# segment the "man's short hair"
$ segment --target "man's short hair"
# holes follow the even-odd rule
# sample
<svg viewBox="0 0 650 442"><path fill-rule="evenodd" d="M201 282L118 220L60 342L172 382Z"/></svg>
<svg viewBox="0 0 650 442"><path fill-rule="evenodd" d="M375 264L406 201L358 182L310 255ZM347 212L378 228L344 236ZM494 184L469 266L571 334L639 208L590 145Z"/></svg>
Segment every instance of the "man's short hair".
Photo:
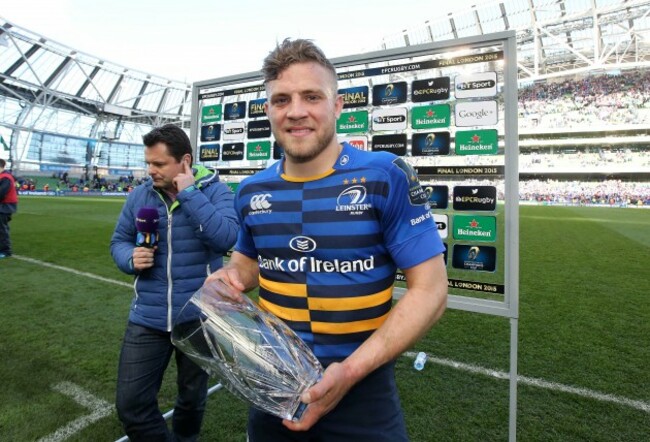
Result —
<svg viewBox="0 0 650 442"><path fill-rule="evenodd" d="M262 72L264 76L264 84L276 79L286 69L294 63L310 62L314 62L322 66L332 73L333 77L336 83L337 76L335 68L322 51L311 40L303 39L292 40L288 38L281 43L277 44L276 48L264 59L263 63Z"/></svg>
<svg viewBox="0 0 650 442"><path fill-rule="evenodd" d="M189 153L193 160L193 158L191 142L184 130L173 124L165 124L165 125L155 128L143 136L143 142L147 147L151 147L158 143L164 143L167 147L168 153L178 161L181 162L184 155Z"/></svg>
<svg viewBox="0 0 650 442"><path fill-rule="evenodd" d="M0 159L0 168L4 168L6 165L6 161L4 159Z"/></svg>

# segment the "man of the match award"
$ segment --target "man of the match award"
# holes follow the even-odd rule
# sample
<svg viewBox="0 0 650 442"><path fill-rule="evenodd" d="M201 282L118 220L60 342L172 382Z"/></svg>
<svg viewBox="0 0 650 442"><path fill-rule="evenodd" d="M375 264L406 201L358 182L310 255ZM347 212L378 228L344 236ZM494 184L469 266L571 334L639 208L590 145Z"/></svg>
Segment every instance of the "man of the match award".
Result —
<svg viewBox="0 0 650 442"><path fill-rule="evenodd" d="M299 420L306 406L300 399L301 394L319 380L323 371L322 366L304 342L283 322L273 315L263 311L244 294L242 303L233 302L224 294L236 292L234 288L220 281L215 281L197 291L183 308L174 324L171 337L174 345L210 374L218 377L231 392L253 406L275 416L295 421Z"/></svg>

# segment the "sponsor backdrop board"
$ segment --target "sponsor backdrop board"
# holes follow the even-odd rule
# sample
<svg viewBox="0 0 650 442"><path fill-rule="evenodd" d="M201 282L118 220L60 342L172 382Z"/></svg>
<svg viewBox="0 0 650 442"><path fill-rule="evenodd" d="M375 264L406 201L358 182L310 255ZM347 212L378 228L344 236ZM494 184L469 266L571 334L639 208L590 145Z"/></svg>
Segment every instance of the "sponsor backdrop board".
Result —
<svg viewBox="0 0 650 442"><path fill-rule="evenodd" d="M515 273L508 261L517 260L516 242L510 240L508 235L518 233L505 231L506 220L518 213L507 200L517 192L507 177L518 173L507 160L518 156L516 120L516 74L508 70L515 58L508 33L389 50L334 59L339 79L338 92L343 100L343 109L336 123L338 138L361 150L392 153L404 158L417 174L424 190L419 197L427 199L441 234L448 244L449 306L512 316L516 305L511 298L519 283L508 279ZM246 74L196 83L193 90L192 135L200 160L219 168L226 181L238 181L282 158L282 147L275 142L265 110L267 97L259 71ZM474 246L483 249L488 241L490 262L483 265L453 265L466 260L462 255Z"/></svg>
<svg viewBox="0 0 650 442"><path fill-rule="evenodd" d="M449 307L510 318L511 327L510 418L510 441L515 439L519 251L518 196L517 70L515 32L500 33L405 47L333 59L339 78L338 91L343 100L343 110L335 124L338 138L361 150L393 153L404 159L404 173L411 178L408 199L431 207L430 218L410 222L435 222L446 249L444 257L449 279ZM219 169L223 179L234 189L240 180L281 159L284 151L274 138L265 111L267 97L259 71L194 83L192 100L191 138L199 160ZM397 273L396 298L403 294L403 274Z"/></svg>

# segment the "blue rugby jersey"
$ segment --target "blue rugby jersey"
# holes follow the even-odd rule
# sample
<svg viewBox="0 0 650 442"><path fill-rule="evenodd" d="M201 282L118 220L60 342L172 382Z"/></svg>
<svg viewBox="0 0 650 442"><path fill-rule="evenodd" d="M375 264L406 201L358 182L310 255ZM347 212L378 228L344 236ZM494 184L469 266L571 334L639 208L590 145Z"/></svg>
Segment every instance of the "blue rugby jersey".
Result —
<svg viewBox="0 0 650 442"><path fill-rule="evenodd" d="M444 251L426 196L413 169L397 156L387 153L361 151L345 143L334 168L322 175L308 178L294 178L283 174L283 160L245 180L239 186L235 204L241 226L235 250L259 262L260 307L284 320L308 345L324 365L345 359L384 322L392 306L392 291L397 268L410 268Z"/></svg>

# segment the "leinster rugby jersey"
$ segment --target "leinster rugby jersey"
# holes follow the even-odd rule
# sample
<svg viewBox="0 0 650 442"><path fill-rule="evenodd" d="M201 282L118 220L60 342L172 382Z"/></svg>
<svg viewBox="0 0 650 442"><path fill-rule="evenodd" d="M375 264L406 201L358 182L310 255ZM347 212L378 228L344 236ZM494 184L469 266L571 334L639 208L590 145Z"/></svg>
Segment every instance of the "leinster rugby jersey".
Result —
<svg viewBox="0 0 650 442"><path fill-rule="evenodd" d="M344 142L342 152L331 170L319 176L307 178L294 178L283 174L283 160L243 181L239 187L236 209L242 225L235 250L259 262L260 307L284 320L310 347L324 365L346 358L385 321L392 305L392 290L397 268L409 268L443 252L444 248L429 208L428 200L412 168L400 158L388 153L360 151Z"/></svg>

